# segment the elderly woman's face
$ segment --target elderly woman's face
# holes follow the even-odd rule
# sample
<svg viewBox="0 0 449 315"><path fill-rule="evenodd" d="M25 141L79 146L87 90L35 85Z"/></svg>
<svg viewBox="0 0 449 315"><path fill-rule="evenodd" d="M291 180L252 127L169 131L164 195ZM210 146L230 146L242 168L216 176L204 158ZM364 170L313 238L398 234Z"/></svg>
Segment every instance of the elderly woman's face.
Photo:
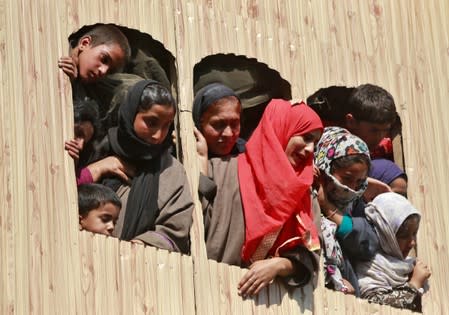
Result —
<svg viewBox="0 0 449 315"><path fill-rule="evenodd" d="M200 123L201 131L207 143L209 153L219 156L228 155L234 146L240 134L240 127L241 105L239 101L236 97L231 96L223 98L217 101L212 105L202 114Z"/></svg>

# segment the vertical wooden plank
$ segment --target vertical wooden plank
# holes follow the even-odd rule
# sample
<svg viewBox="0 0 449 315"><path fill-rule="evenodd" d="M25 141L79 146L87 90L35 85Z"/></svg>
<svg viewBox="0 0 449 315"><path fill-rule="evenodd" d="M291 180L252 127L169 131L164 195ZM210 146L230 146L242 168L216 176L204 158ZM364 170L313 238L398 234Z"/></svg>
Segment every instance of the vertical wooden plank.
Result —
<svg viewBox="0 0 449 315"><path fill-rule="evenodd" d="M24 209L26 204L25 189L21 189L16 185L21 184L24 188L26 185L24 166L25 162L24 145L24 137L13 137L14 133L20 135L20 131L24 129L24 115L18 115L10 109L7 116L2 120L14 122L11 126L9 133L11 137L11 162L10 166L11 176L11 186L10 197L12 209L16 213L10 217L11 226L7 240L8 258L8 271L9 279L8 291L11 292L8 310L12 313L30 313L28 295L28 260L27 241L24 237L27 226L27 219L23 212L18 212L17 209ZM12 51L20 50L18 41L12 41L12 33L7 31L6 36L5 50L6 62L5 72L8 79L8 88L5 87L6 104L10 104L10 102L17 102L17 104L23 104L21 95L23 91L20 78L22 72L20 63L16 63ZM13 5L10 3L5 3L6 7L6 30L11 30L16 28L15 21L19 20L19 11L17 7L20 3ZM9 89L10 85L16 87L16 89ZM18 300L24 301L24 303L17 303Z"/></svg>
<svg viewBox="0 0 449 315"><path fill-rule="evenodd" d="M168 261L168 268L167 272L169 276L168 281L169 284L177 284L175 285L170 285L170 294L169 296L174 298L174 303L171 303L172 309L170 314L180 314L184 313L184 308L182 296L182 288L183 288L181 280L181 254L177 253L169 253L167 263ZM166 303L166 298L163 302Z"/></svg>
<svg viewBox="0 0 449 315"><path fill-rule="evenodd" d="M254 299L250 297L244 298L238 295L237 287L239 283L243 276L247 271L246 269L242 269L235 266L229 266L231 295L232 301L232 314L255 314L254 303Z"/></svg>
<svg viewBox="0 0 449 315"><path fill-rule="evenodd" d="M95 270L93 264L94 259L93 256L93 245L94 243L93 238L93 234L88 232L80 232L79 238L80 244L80 248L81 270L80 274L81 282L81 287L83 299L82 298L83 303L79 307L83 314L95 314L96 310L95 279Z"/></svg>
<svg viewBox="0 0 449 315"><path fill-rule="evenodd" d="M241 278L241 272L238 268L233 267L229 268L228 267L229 277L229 283L228 283L230 295L229 297L230 301L231 314L246 314L245 311L249 314L251 313L247 310L244 310L244 305L242 302L242 297L238 296L237 291L238 293L238 284Z"/></svg>
<svg viewBox="0 0 449 315"><path fill-rule="evenodd" d="M169 252L165 250L158 250L156 257L156 264L157 268L156 270L157 274L158 308L162 314L175 314L174 309L176 306L172 305L175 303L166 303L166 297L170 296L170 286L171 286L169 273L170 271L170 265L168 259Z"/></svg>
<svg viewBox="0 0 449 315"><path fill-rule="evenodd" d="M133 272L132 268L133 262L131 243L129 242L121 241L119 245L120 254L120 275L118 278L120 297L121 303L119 313L124 314L135 314L133 299L134 291L133 293L132 286Z"/></svg>
<svg viewBox="0 0 449 315"><path fill-rule="evenodd" d="M114 247L113 243L118 243L117 239L110 238L100 234L94 234L93 238L92 257L92 263L94 279L95 308L91 308L95 311L95 314L106 313L113 313L117 311L112 302L112 298L114 297L116 289L114 279L116 275L116 268L115 264L110 262L111 259L117 259L120 252L113 252ZM134 279L128 279L129 282ZM113 247L110 250L109 247Z"/></svg>
<svg viewBox="0 0 449 315"><path fill-rule="evenodd" d="M13 150L20 155L14 168L18 170L18 180L14 182L17 187L13 193L16 203L14 204L16 225L14 229L15 240L11 243L20 253L21 257L16 257L16 271L10 273L20 275L15 281L18 285L15 290L16 306L15 310L20 313L47 313L51 310L57 311L63 309L70 314L76 312L76 303L78 296L73 294L70 300L62 288L68 283L72 284L71 289L80 289L78 277L66 271L73 271L74 264L71 259L64 265L59 257L77 257L76 230L63 225L71 218L76 219L75 212L53 211L64 204L64 192L62 165L57 159L62 157L61 147L62 140L56 146L49 128L52 115L60 117L64 115L59 108L50 110L51 106L41 106L57 98L56 77L57 69L42 61L45 53L38 48L44 33L49 30L42 24L45 17L38 8L38 3L8 2L9 13L8 42L6 49L9 61L3 71L11 73L11 89L10 99L4 104L12 104L11 113L18 113L10 118L15 128L14 137L24 137L13 145ZM50 42L58 42L54 32L50 37L45 38ZM54 50L46 53L46 57L50 58L56 54ZM62 194L54 194L54 187L60 187ZM44 89L39 86L45 80L48 89ZM57 233L62 225L64 233ZM29 273L34 278L28 278Z"/></svg>
<svg viewBox="0 0 449 315"><path fill-rule="evenodd" d="M134 271L133 275L133 279L129 279L132 284L133 298L132 302L135 306L134 313L137 314L148 314L151 307L151 302L148 298L148 290L156 290L155 286L149 282L151 278L151 271L145 259L146 253L148 251L152 252L152 254L155 254L155 250L149 247L145 247L141 245L136 245L132 247L132 251L135 258L135 264L133 267Z"/></svg>
<svg viewBox="0 0 449 315"><path fill-rule="evenodd" d="M201 43L206 43L205 39L201 37L195 38L194 34L204 34L193 29L194 23L201 23L203 20L195 21L195 5L189 1L176 1L176 18L175 22L176 42L176 56L183 59L183 63L178 64L179 85L178 90L180 102L178 105L181 111L179 115L180 125L181 144L183 148L184 156L183 163L186 168L194 199L197 195L199 168L197 163L196 154L196 144L193 135L193 124L191 116L191 104L193 97L192 89L193 89L192 73L194 64L193 60L198 59L198 52L195 47L199 49ZM191 251L193 260L194 276L195 303L197 314L211 314L215 311L212 303L204 303L204 301L212 301L213 289L210 285L210 279L211 275L204 270L208 270L206 251L204 241L203 218L201 209L201 205L197 199L193 215L193 225L190 232L191 236Z"/></svg>
<svg viewBox="0 0 449 315"><path fill-rule="evenodd" d="M120 309L120 295L118 281L120 278L120 240L110 237L106 238L108 239L104 239L104 247L99 249L100 254L104 260L104 264L107 268L107 272L104 276L106 280L107 290L107 294L104 294L107 301L107 308L101 312L107 312L111 314L117 313ZM103 287L99 289L103 292Z"/></svg>
<svg viewBox="0 0 449 315"><path fill-rule="evenodd" d="M144 265L146 277L143 282L145 287L146 296L145 297L146 302L145 303L146 314L160 314L157 301L157 285L158 281L156 272L157 266L155 262L156 250L157 249L149 248L145 251L145 267Z"/></svg>
<svg viewBox="0 0 449 315"><path fill-rule="evenodd" d="M185 255L181 255L181 265L180 276L182 285L181 286L182 290L181 295L182 293L182 298L183 314L195 314L195 295L193 261L192 257Z"/></svg>
<svg viewBox="0 0 449 315"><path fill-rule="evenodd" d="M279 295L279 288L275 285L271 285L271 287L262 289L258 295L253 297L255 314L281 314L279 306L280 302Z"/></svg>
<svg viewBox="0 0 449 315"><path fill-rule="evenodd" d="M209 279L210 283L208 285L212 290L210 293L210 298L211 304L216 306L216 311L218 314L222 314L223 308L222 302L221 300L219 278L219 263L216 263L218 262L212 260L208 260L207 263L209 268L207 270L209 275L210 275Z"/></svg>
<svg viewBox="0 0 449 315"><path fill-rule="evenodd" d="M0 251L1 255L4 259L0 262L1 273L0 298L0 312L3 314L13 314L15 310L14 300L15 290L15 271L14 267L15 257L13 243L14 232L13 219L14 211L13 196L14 182L12 165L14 156L11 155L13 149L12 146L14 140L12 136L13 121L7 106L0 106L0 176L3 180L3 184L0 188L0 198L2 206L0 210ZM0 103L7 104L11 99L7 91L11 81L8 72L9 68L7 66L8 59L7 42L7 23L9 23L7 15L9 10L5 1L0 1L0 68L4 71L0 71Z"/></svg>

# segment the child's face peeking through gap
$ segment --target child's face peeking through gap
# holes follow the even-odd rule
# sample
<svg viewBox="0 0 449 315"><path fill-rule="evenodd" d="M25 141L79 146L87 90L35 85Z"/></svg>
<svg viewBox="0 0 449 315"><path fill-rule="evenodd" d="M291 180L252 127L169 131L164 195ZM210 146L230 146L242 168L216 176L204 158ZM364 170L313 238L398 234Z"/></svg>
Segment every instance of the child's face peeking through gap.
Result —
<svg viewBox="0 0 449 315"><path fill-rule="evenodd" d="M84 146L85 145L91 141L95 132L95 129L91 121L79 121L81 122L76 122L74 126L74 133L75 139L78 143L81 149L82 150Z"/></svg>
<svg viewBox="0 0 449 315"><path fill-rule="evenodd" d="M91 210L84 215L80 215L79 221L81 229L96 233L102 234L110 236L112 233L119 215L120 208L113 204L109 202L102 205L95 209Z"/></svg>
<svg viewBox="0 0 449 315"><path fill-rule="evenodd" d="M412 215L405 220L401 226L396 234L396 238L404 260L408 255L411 249L416 246L416 238L419 227L420 220L418 216Z"/></svg>

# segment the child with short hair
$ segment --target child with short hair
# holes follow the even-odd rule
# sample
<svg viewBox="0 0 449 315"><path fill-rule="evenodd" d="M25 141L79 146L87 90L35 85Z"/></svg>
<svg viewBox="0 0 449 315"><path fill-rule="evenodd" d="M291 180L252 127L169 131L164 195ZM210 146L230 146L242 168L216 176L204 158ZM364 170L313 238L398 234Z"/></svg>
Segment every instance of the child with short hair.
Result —
<svg viewBox="0 0 449 315"><path fill-rule="evenodd" d="M100 184L87 184L78 186L78 196L79 220L80 230L86 230L94 233L98 233L110 236L112 234L122 206L121 200L114 191L110 188Z"/></svg>
<svg viewBox="0 0 449 315"><path fill-rule="evenodd" d="M419 212L405 197L393 192L378 195L365 209L366 216L373 224L379 238L380 250L371 261L360 263L356 268L362 298L366 298L371 302L388 305L399 308L404 308L416 311L421 311L421 296L424 291L423 287L427 284L427 280L431 275L429 267L421 261L408 256L410 250L416 246L416 237L421 216Z"/></svg>
<svg viewBox="0 0 449 315"><path fill-rule="evenodd" d="M58 66L69 76L72 81L78 80L83 83L91 83L96 81L107 74L121 71L129 59L131 54L131 49L128 41L125 35L117 27L112 24L98 24L89 29L81 36L76 40L72 39L71 45L70 56L64 56L59 59Z"/></svg>
<svg viewBox="0 0 449 315"><path fill-rule="evenodd" d="M346 109L345 122L345 128L365 141L371 152L380 143L382 139L388 136L393 125L397 118L397 114L393 97L388 91L378 86L371 84L364 84L355 88L349 97Z"/></svg>
<svg viewBox="0 0 449 315"><path fill-rule="evenodd" d="M394 100L391 94L381 87L371 84L364 84L357 87L333 86L320 89L307 98L307 102L318 114L323 121L325 127L330 126L337 126L347 129L367 143L370 150L371 158L383 157L393 160L391 138L385 138L394 136L393 132L400 133L401 124L400 119L396 111Z"/></svg>

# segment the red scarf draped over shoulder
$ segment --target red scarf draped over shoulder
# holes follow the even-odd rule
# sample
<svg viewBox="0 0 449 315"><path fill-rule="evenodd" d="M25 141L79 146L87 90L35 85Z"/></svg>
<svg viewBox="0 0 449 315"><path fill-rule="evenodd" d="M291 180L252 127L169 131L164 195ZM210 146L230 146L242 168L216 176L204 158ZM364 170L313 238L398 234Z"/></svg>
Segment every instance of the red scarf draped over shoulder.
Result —
<svg viewBox="0 0 449 315"><path fill-rule="evenodd" d="M255 260L263 259L267 256L276 256L283 251L291 249L298 245L304 246L311 250L319 248L318 234L313 219L310 190L313 179L313 153L302 166L295 170L287 158L285 151L291 136L302 135L318 129L322 131L323 125L318 115L305 103L295 104L279 99L273 99L267 106L261 120L246 145L246 152L239 155L238 160L238 174L245 219L245 240L241 254L243 261L248 263Z"/></svg>

